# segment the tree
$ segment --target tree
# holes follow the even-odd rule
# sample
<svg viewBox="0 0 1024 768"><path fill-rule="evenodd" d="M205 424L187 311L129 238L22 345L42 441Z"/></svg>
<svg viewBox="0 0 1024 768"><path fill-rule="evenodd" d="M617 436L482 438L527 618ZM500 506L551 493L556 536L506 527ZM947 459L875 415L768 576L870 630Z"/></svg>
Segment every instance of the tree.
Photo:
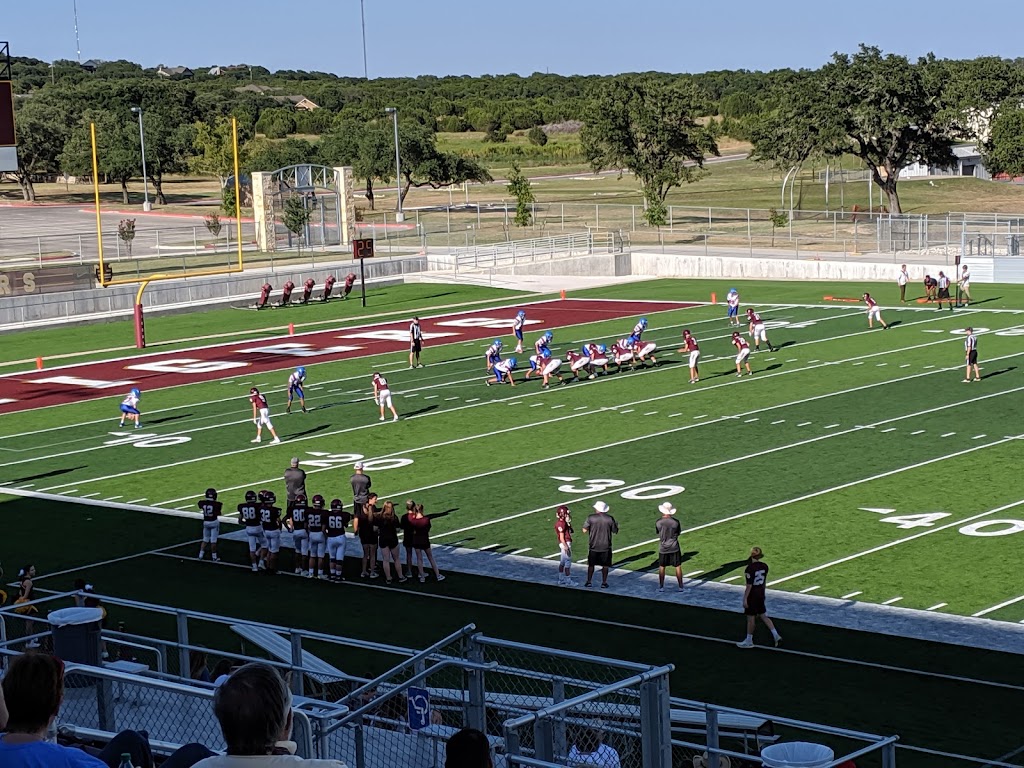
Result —
<svg viewBox="0 0 1024 768"><path fill-rule="evenodd" d="M127 182L141 173L141 153L140 140L137 124L130 112L123 113L106 110L100 110L86 113L80 123L72 132L60 156L61 167L66 173L92 176L92 157L90 124L95 123L97 164L100 173L106 177L107 181L119 183L122 191L122 203L130 204Z"/></svg>
<svg viewBox="0 0 1024 768"><path fill-rule="evenodd" d="M132 254L132 244L136 234L136 220L125 218L120 221L118 225L118 237L125 245L128 257L130 258Z"/></svg>
<svg viewBox="0 0 1024 768"><path fill-rule="evenodd" d="M983 145L984 166L993 174L1005 174L1012 178L1024 176L1024 108L1005 106L997 112L991 124L989 138Z"/></svg>
<svg viewBox="0 0 1024 768"><path fill-rule="evenodd" d="M429 187L437 189L470 181L483 183L494 180L491 175L482 165L454 153L437 150L435 133L420 123L402 123L399 142L402 175L400 196L403 203L411 187Z"/></svg>
<svg viewBox="0 0 1024 768"><path fill-rule="evenodd" d="M665 199L670 189L699 179L706 154L718 155L718 148L711 134L694 120L695 115L701 114L701 95L689 80L669 86L633 77L616 78L601 87L587 112L580 138L583 151L595 172L608 168L629 169L640 180L647 205L644 216L653 227L665 224Z"/></svg>
<svg viewBox="0 0 1024 768"><path fill-rule="evenodd" d="M775 242L775 234L777 229L787 227L790 221L789 215L786 211L780 212L773 208L769 209L769 217L772 228L772 234L771 247L774 248Z"/></svg>
<svg viewBox="0 0 1024 768"><path fill-rule="evenodd" d="M284 206L283 218L283 222L288 230L290 232L300 239L299 246L299 251L301 255L301 239L303 237L311 216L311 212L305 205L303 198L296 196L292 196L287 199Z"/></svg>
<svg viewBox="0 0 1024 768"><path fill-rule="evenodd" d="M540 126L535 126L529 130L527 134L527 138L530 143L536 146L545 146L548 142L548 136Z"/></svg>
<svg viewBox="0 0 1024 768"><path fill-rule="evenodd" d="M162 111L144 112L144 123L147 159L147 172L153 183L158 203L162 205L168 204L163 189L164 176L185 173L193 156L196 132L195 126L188 123L181 124L175 123L172 116Z"/></svg>
<svg viewBox="0 0 1024 768"><path fill-rule="evenodd" d="M15 113L18 162L19 168L15 174L25 201L35 201L33 175L54 174L60 171L60 156L70 134L72 119L64 103L40 95L26 101Z"/></svg>
<svg viewBox="0 0 1024 768"><path fill-rule="evenodd" d="M211 235L215 238L217 238L222 230L222 223L219 215L215 212L204 216L204 224Z"/></svg>
<svg viewBox="0 0 1024 768"><path fill-rule="evenodd" d="M870 171L874 180L887 194L890 213L901 213L897 185L902 168L917 161L946 168L954 163L953 139L960 128L944 108L939 67L933 58L923 58L914 63L902 56L891 54L883 55L880 48L862 45L857 53L850 55L837 53L820 71L820 92L823 105L835 124L841 140L835 145L822 147L824 151L833 153L848 152L861 159Z"/></svg>
<svg viewBox="0 0 1024 768"><path fill-rule="evenodd" d="M784 171L799 167L811 157L832 155L843 146L844 140L837 123L821 95L821 83L817 73L805 72L786 84L779 106L770 113L750 118L750 138L754 148L752 159L767 162Z"/></svg>
<svg viewBox="0 0 1024 768"><path fill-rule="evenodd" d="M318 147L322 161L327 165L334 166L351 165L355 176L364 180L367 200L371 211L375 206L374 184L376 179L385 182L394 179L394 147L391 123L378 121L369 123L350 121L339 125L335 130L321 138Z"/></svg>
<svg viewBox="0 0 1024 768"><path fill-rule="evenodd" d="M256 131L263 134L269 139L282 139L296 131L296 121L292 110L284 108L274 108L263 110L255 124Z"/></svg>
<svg viewBox="0 0 1024 768"><path fill-rule="evenodd" d="M512 163L506 188L508 192L516 198L516 211L514 220L515 226L526 227L532 223L532 204L535 200L530 181L523 175L517 163Z"/></svg>
<svg viewBox="0 0 1024 768"><path fill-rule="evenodd" d="M234 163L232 125L230 118L220 116L212 123L200 122L195 124L194 146L196 153L190 160L191 169L198 173L217 176L222 186L227 178L234 174ZM238 139L240 146L248 137L239 123L238 132Z"/></svg>

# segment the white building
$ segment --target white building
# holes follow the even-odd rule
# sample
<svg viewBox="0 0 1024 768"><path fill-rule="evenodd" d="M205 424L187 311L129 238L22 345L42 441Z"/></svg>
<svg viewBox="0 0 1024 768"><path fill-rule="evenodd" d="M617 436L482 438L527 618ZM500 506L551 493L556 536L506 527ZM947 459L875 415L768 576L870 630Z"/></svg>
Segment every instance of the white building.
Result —
<svg viewBox="0 0 1024 768"><path fill-rule="evenodd" d="M933 176L950 177L972 177L987 180L991 180L991 175L984 166L980 150L977 144L961 144L952 148L956 163L949 167L942 167L916 162L904 168L900 173L900 178L917 178Z"/></svg>

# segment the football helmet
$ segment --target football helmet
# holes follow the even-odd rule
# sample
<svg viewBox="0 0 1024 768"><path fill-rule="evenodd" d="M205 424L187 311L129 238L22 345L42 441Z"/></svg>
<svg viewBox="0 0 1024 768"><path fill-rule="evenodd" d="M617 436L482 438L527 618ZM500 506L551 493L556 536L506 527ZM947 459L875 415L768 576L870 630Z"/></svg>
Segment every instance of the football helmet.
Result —
<svg viewBox="0 0 1024 768"><path fill-rule="evenodd" d="M565 505L562 505L557 508L556 515L557 519L561 521L567 521L570 519L571 515L569 508Z"/></svg>
<svg viewBox="0 0 1024 768"><path fill-rule="evenodd" d="M521 310L517 312L517 317L521 319L526 317L526 315L525 311Z"/></svg>
<svg viewBox="0 0 1024 768"><path fill-rule="evenodd" d="M642 328L646 329L648 325L648 323L647 318L643 317L641 317L638 323Z"/></svg>
<svg viewBox="0 0 1024 768"><path fill-rule="evenodd" d="M208 500L217 500L217 490L211 487L205 491L205 498Z"/></svg>
<svg viewBox="0 0 1024 768"><path fill-rule="evenodd" d="M738 338L740 337L740 333L735 331L732 333L732 337L734 338Z"/></svg>
<svg viewBox="0 0 1024 768"><path fill-rule="evenodd" d="M513 357L509 357L507 361L510 369L514 369L517 365L517 358Z"/></svg>
<svg viewBox="0 0 1024 768"><path fill-rule="evenodd" d="M252 387L250 390L250 395L258 395L259 391L256 387Z"/></svg>
<svg viewBox="0 0 1024 768"><path fill-rule="evenodd" d="M734 288L734 287L729 289L729 293L735 294L739 292Z"/></svg>
<svg viewBox="0 0 1024 768"><path fill-rule="evenodd" d="M607 351L606 345L602 344L598 344L600 345L597 345L598 351L601 353L606 353Z"/></svg>
<svg viewBox="0 0 1024 768"><path fill-rule="evenodd" d="M260 490L257 494L257 498L260 503L266 502L266 496L268 491L264 490Z"/></svg>
<svg viewBox="0 0 1024 768"><path fill-rule="evenodd" d="M330 507L331 511L343 511L343 503L340 499L336 498L331 500Z"/></svg>
<svg viewBox="0 0 1024 768"><path fill-rule="evenodd" d="M303 494L297 494L294 500L294 504L299 505L305 505L306 501L306 496Z"/></svg>
<svg viewBox="0 0 1024 768"><path fill-rule="evenodd" d="M682 333L683 337L687 337L691 335L691 333L689 329L684 329Z"/></svg>
<svg viewBox="0 0 1024 768"><path fill-rule="evenodd" d="M258 497L255 491L250 490L245 493L245 503L253 503L257 501Z"/></svg>
<svg viewBox="0 0 1024 768"><path fill-rule="evenodd" d="M130 394L135 397L137 398L141 398L141 393L139 389L138 388L134 388L130 390Z"/></svg>
<svg viewBox="0 0 1024 768"><path fill-rule="evenodd" d="M313 507L319 509L323 508L325 504L325 500L323 496L319 494L312 496L312 503Z"/></svg>
<svg viewBox="0 0 1024 768"><path fill-rule="evenodd" d="M267 490L262 491L264 503L271 504L276 503L276 496L273 491Z"/></svg>
<svg viewBox="0 0 1024 768"><path fill-rule="evenodd" d="M541 356L543 359L547 359L551 358L551 352L549 349L545 348L546 349L542 350Z"/></svg>
<svg viewBox="0 0 1024 768"><path fill-rule="evenodd" d="M553 332L549 331L546 331L543 337L550 341L553 339Z"/></svg>
<svg viewBox="0 0 1024 768"><path fill-rule="evenodd" d="M493 344L497 349L501 349L503 345L501 339L495 339L493 343Z"/></svg>
<svg viewBox="0 0 1024 768"><path fill-rule="evenodd" d="M640 341L636 336L632 335L626 339L627 345L631 346L636 344Z"/></svg>
<svg viewBox="0 0 1024 768"><path fill-rule="evenodd" d="M301 377L305 377L306 375L306 371L305 367L301 366L296 369L296 373Z"/></svg>

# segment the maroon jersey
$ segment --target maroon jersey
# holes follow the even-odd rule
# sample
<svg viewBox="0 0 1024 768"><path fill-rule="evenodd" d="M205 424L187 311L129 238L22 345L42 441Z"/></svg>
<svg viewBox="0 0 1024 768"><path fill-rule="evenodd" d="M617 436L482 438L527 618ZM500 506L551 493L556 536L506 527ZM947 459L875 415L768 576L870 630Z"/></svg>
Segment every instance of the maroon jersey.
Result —
<svg viewBox="0 0 1024 768"><path fill-rule="evenodd" d="M732 344L736 347L738 351L741 351L749 348L749 346L745 339L739 336L733 336L732 339Z"/></svg>
<svg viewBox="0 0 1024 768"><path fill-rule="evenodd" d="M311 290L315 287L315 280L311 278L305 281L304 286L306 289Z"/></svg>
<svg viewBox="0 0 1024 768"><path fill-rule="evenodd" d="M575 350L569 350L565 352L566 358L570 365L582 359L583 359L583 355Z"/></svg>
<svg viewBox="0 0 1024 768"><path fill-rule="evenodd" d="M222 503L218 501L214 501L207 499L203 499L197 504L202 513L204 522L215 522L220 515L222 507Z"/></svg>
<svg viewBox="0 0 1024 768"><path fill-rule="evenodd" d="M767 575L769 570L768 565L760 561L751 561L747 566L744 573L745 582L751 589L750 593L752 597L764 599L767 581Z"/></svg>
<svg viewBox="0 0 1024 768"><path fill-rule="evenodd" d="M556 520L554 526L556 533L556 539L560 542L564 540L567 543L571 543L572 539L573 529L570 523L564 520ZM560 533L561 539L559 536Z"/></svg>
<svg viewBox="0 0 1024 768"><path fill-rule="evenodd" d="M342 511L336 511L332 510L327 515L326 529L328 537L336 537L345 535L345 531L348 526L352 516L348 512Z"/></svg>
<svg viewBox="0 0 1024 768"><path fill-rule="evenodd" d="M275 506L266 504L261 506L260 511L260 522L264 530L269 531L273 531L280 530L281 526L281 509Z"/></svg>
<svg viewBox="0 0 1024 768"><path fill-rule="evenodd" d="M760 317L757 313L750 309L747 309L747 315L748 319L751 323L758 324L763 323Z"/></svg>
<svg viewBox="0 0 1024 768"><path fill-rule="evenodd" d="M259 409L264 409L269 408L269 406L265 396L261 392L256 394L250 395L250 401Z"/></svg>
<svg viewBox="0 0 1024 768"><path fill-rule="evenodd" d="M612 345L611 352L612 350L613 355L618 356L624 355L630 353L631 349L626 346L617 343Z"/></svg>
<svg viewBox="0 0 1024 768"><path fill-rule="evenodd" d="M306 505L293 505L288 516L292 522L292 527L293 531L305 530L307 526L308 511Z"/></svg>
<svg viewBox="0 0 1024 768"><path fill-rule="evenodd" d="M351 289L356 279L356 274L349 273L345 279L345 288Z"/></svg>
<svg viewBox="0 0 1024 768"><path fill-rule="evenodd" d="M307 529L311 532L323 532L325 528L325 520L326 514L324 509L311 508L306 510L306 519Z"/></svg>
<svg viewBox="0 0 1024 768"><path fill-rule="evenodd" d="M241 523L248 527L260 526L260 515L259 506L254 503L243 503L236 506Z"/></svg>
<svg viewBox="0 0 1024 768"><path fill-rule="evenodd" d="M377 374L373 376L373 382L374 392L378 393L384 390L388 390L389 386L386 379L383 375Z"/></svg>
<svg viewBox="0 0 1024 768"><path fill-rule="evenodd" d="M871 309L877 306L877 302L870 296L866 296L864 300L868 308Z"/></svg>
<svg viewBox="0 0 1024 768"><path fill-rule="evenodd" d="M688 352L699 351L699 346L695 338L691 335L684 338L685 345Z"/></svg>

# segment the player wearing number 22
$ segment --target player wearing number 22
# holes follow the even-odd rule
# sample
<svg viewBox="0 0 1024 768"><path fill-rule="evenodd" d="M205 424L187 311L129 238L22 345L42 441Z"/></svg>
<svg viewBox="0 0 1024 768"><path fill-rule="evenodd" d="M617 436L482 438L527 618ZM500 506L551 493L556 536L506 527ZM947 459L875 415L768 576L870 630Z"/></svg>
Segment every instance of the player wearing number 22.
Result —
<svg viewBox="0 0 1024 768"><path fill-rule="evenodd" d="M391 391L386 378L378 372L374 372L372 380L374 398L379 406L380 415L378 421L385 421L385 408L389 409L393 416L392 421L398 421L399 417L393 405Z"/></svg>
<svg viewBox="0 0 1024 768"><path fill-rule="evenodd" d="M259 444L262 440L262 432L263 426L266 426L273 436L273 443L279 443L281 442L275 431L270 418L268 402L266 398L255 386L250 389L250 401L252 405L252 414L253 422L257 427L257 433L255 438L250 442Z"/></svg>

